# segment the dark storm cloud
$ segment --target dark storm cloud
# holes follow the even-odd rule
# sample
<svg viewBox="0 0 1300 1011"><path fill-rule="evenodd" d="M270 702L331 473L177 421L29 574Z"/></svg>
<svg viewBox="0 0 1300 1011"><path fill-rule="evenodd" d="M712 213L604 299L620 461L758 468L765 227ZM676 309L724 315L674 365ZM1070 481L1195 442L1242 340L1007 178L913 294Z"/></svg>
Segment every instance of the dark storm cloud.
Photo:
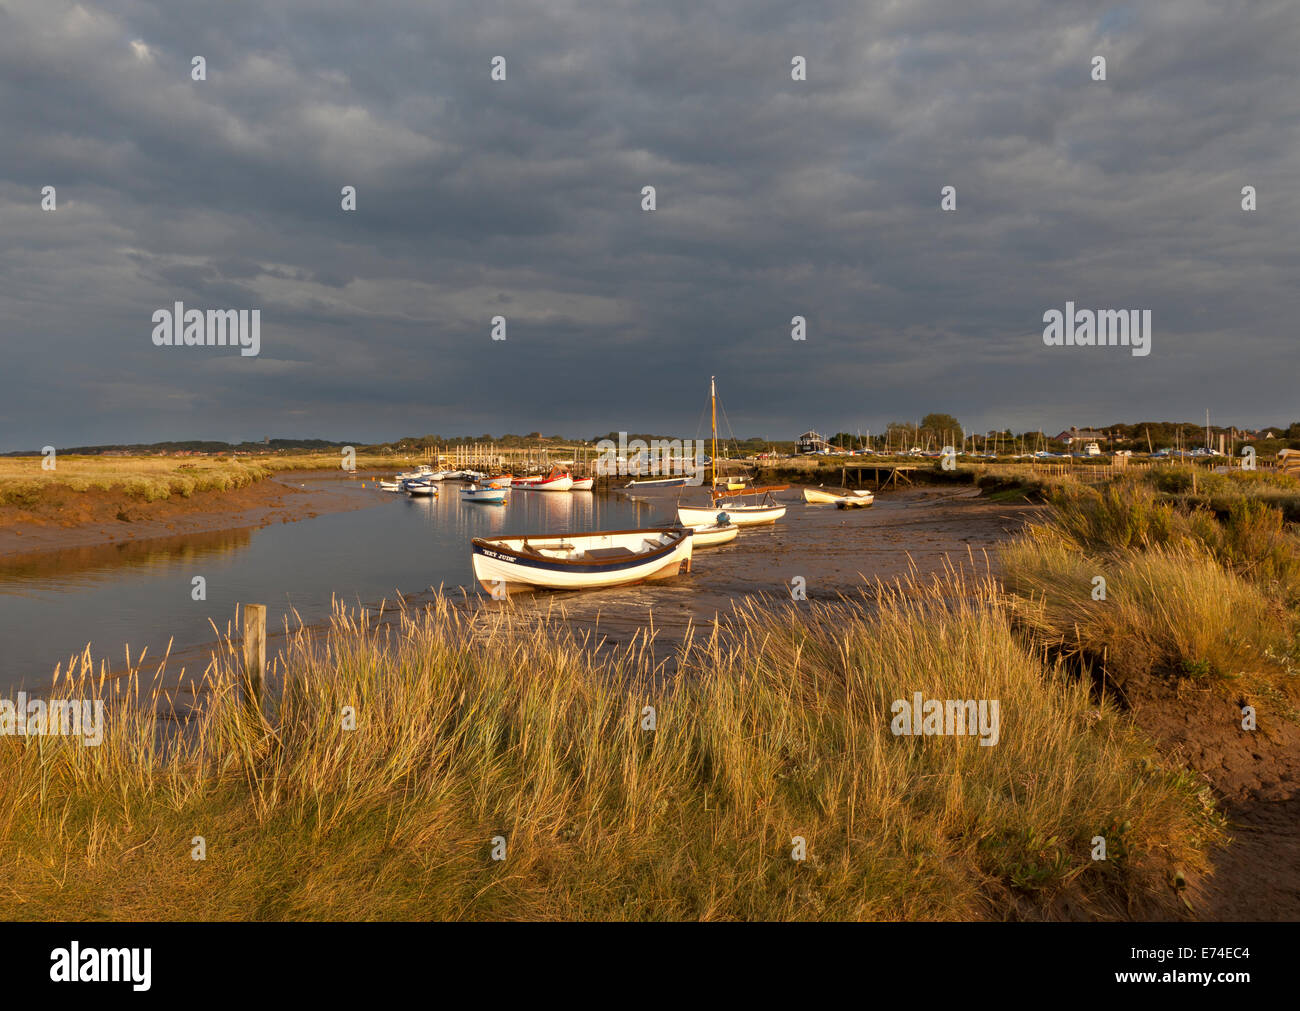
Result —
<svg viewBox="0 0 1300 1011"><path fill-rule="evenodd" d="M710 374L717 374L737 434L788 437L808 426L863 429L946 409L973 427L1069 425L1162 416L1253 424L1294 420L1297 124L1294 75L1300 20L1295 4L977 2L973 3L592 3L103 3L9 0L0 9L0 337L0 449L134 439L287 435L380 439L413 433L658 431L693 436ZM177 301L199 308L262 308L262 356L152 346L150 314ZM1043 347L1041 314L1070 300L1092 308L1152 308L1154 354ZM1241 186L1258 186L1260 211L1240 211ZM791 316L808 317L809 341L790 341ZM490 341L489 319L508 317L508 341ZM943 185L958 188L957 212L938 210ZM790 80L792 56L808 58L808 82ZM38 209L44 185L57 186L58 211ZM1092 56L1107 57L1107 82L1089 80ZM643 185L657 187L658 211L639 210ZM357 187L357 212L339 209L342 186ZM494 55L508 59L508 81L489 80ZM207 81L190 80L192 56L207 58Z"/></svg>

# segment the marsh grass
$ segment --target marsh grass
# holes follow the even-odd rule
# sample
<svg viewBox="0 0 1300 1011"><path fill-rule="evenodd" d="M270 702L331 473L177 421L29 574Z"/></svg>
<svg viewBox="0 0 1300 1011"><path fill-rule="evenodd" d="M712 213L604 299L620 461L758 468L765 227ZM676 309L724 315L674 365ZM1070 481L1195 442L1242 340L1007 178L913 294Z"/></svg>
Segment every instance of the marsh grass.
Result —
<svg viewBox="0 0 1300 1011"><path fill-rule="evenodd" d="M242 488L279 472L310 470L340 470L340 453L306 453L245 457L174 457L140 456L124 457L57 455L55 470L42 470L40 457L0 457L0 504L30 509L56 494L119 490L129 498L147 502L161 501L175 496L187 498L198 492L215 491L222 492ZM402 459L376 454L359 454L356 460L357 470L406 469L416 458Z"/></svg>
<svg viewBox="0 0 1300 1011"><path fill-rule="evenodd" d="M170 702L156 680L100 681L87 656L55 684L61 696L105 696L112 711L107 737L97 749L59 738L0 738L0 915L6 918L623 919L939 919L1051 917L1067 899L1076 915L1168 914L1179 908L1169 881L1176 868L1200 869L1221 832L1202 785L1162 760L1118 711L1016 638L1011 611L991 579L951 573L939 581L876 587L870 599L795 606L751 603L710 634L687 639L668 678L643 642L621 650L596 649L561 628L523 624L507 609L462 610L441 599L390 624L338 608L325 635L291 634L262 716L242 705L233 642L214 653L195 715L180 731L160 734L153 710ZM928 698L998 699L1002 718L996 747L968 737L896 737L890 731L891 703L918 690ZM1106 836L1110 859L1090 860L1091 839ZM195 835L206 840L207 860L190 859ZM796 835L807 841L807 860L790 859ZM496 836L506 839L506 860L489 857ZM346 706L356 710L356 730L343 729ZM652 706L657 728L643 729Z"/></svg>
<svg viewBox="0 0 1300 1011"><path fill-rule="evenodd" d="M42 471L39 458L0 458L0 504L31 508L52 493L122 490L127 496L149 502L166 499L174 495L184 497L203 491L227 491L246 486L270 475L271 469L237 459L212 459L186 460L156 457L119 458L94 456L58 456L54 471Z"/></svg>
<svg viewBox="0 0 1300 1011"><path fill-rule="evenodd" d="M1000 549L999 558L1019 621L1035 643L1076 653L1101 666L1115 683L1153 676L1195 679L1228 692L1267 693L1283 701L1282 711L1295 715L1300 696L1300 540L1267 495L1268 483L1242 484L1244 491L1223 513L1171 498L1151 480L1128 480L1097 489L1079 488L1057 493L1045 522L1031 526L1024 536ZM1097 576L1105 580L1105 599L1093 599ZM1246 497L1252 488L1263 493L1261 498Z"/></svg>

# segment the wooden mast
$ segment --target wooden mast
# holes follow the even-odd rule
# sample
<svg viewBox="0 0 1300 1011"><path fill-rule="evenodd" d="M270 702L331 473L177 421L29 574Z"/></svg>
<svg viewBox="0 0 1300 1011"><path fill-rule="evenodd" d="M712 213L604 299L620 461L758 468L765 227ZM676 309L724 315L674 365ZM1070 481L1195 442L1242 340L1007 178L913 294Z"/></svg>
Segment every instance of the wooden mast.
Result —
<svg viewBox="0 0 1300 1011"><path fill-rule="evenodd" d="M712 446L711 461L712 469L711 490L716 488L717 437L716 416L716 384L715 377L711 377L711 413L712 435Z"/></svg>

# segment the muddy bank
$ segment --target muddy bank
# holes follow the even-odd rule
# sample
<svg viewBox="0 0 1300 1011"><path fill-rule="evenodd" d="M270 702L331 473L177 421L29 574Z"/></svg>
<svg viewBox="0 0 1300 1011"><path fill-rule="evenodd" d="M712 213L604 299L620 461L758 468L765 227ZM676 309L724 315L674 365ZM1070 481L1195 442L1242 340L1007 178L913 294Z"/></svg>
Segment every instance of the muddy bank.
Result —
<svg viewBox="0 0 1300 1011"><path fill-rule="evenodd" d="M1189 901L1197 918L1218 921L1284 921L1300 919L1300 727L1271 714L1271 707L1256 700L1230 697L1187 681L1153 680L1125 687L1124 701L1137 724L1153 738L1161 750L1198 772L1213 790L1228 825L1231 841L1213 857L1215 874L1206 880L1189 880ZM1253 731L1242 728L1242 705L1249 702L1258 708L1258 725Z"/></svg>
<svg viewBox="0 0 1300 1011"><path fill-rule="evenodd" d="M0 506L0 558L16 562L22 556L143 540L264 526L276 522L291 522L327 513L363 508L377 499L353 495L338 488L338 472L306 472L284 473L235 490L195 492L191 497L173 496L163 501L147 502L127 494L123 489L76 491L54 487L34 507Z"/></svg>
<svg viewBox="0 0 1300 1011"><path fill-rule="evenodd" d="M521 613L561 620L598 634L610 644L624 644L651 627L662 645L655 653L666 656L692 625L706 627L744 600L760 594L788 604L796 578L800 578L808 601L833 600L869 589L876 581L891 582L911 574L938 574L949 564L975 566L982 571L993 563L993 549L1043 512L1044 507L1025 503L997 503L981 497L976 488L914 488L882 495L870 509L850 510L804 503L797 488L776 497L789 507L786 517L774 525L746 528L731 544L695 551L691 572L669 581L584 593L547 593L519 595L511 603Z"/></svg>

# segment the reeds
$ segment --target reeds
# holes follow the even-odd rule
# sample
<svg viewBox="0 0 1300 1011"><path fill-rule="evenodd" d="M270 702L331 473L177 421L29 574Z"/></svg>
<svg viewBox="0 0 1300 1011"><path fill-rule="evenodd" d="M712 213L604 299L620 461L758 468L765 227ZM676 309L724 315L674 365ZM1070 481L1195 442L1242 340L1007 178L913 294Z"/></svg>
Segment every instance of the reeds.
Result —
<svg viewBox="0 0 1300 1011"><path fill-rule="evenodd" d="M1246 485L1224 514L1169 498L1145 479L1115 482L1099 490L1080 488L1055 494L1046 520L998 552L1007 587L1018 599L1014 606L1019 623L1035 643L1083 655L1116 683L1145 677L1195 678L1226 691L1273 694L1293 714L1300 699L1300 540L1270 501L1246 496L1269 485Z"/></svg>
<svg viewBox="0 0 1300 1011"><path fill-rule="evenodd" d="M798 605L753 602L680 648L673 677L657 667L644 641L622 650L599 648L556 625L521 622L510 608L461 609L444 599L390 621L338 608L325 636L289 635L264 714L251 712L240 697L236 644L225 641L206 672L191 721L171 733L160 732L154 709L171 707L161 681L101 682L84 659L57 693L106 697L112 713L98 749L63 738L0 738L0 914L6 918L875 919L1050 918L1066 898L1078 916L1168 915L1179 906L1169 882L1176 868L1202 868L1206 847L1221 837L1200 783L1163 761L1115 708L1016 638L1011 610L989 577L950 573L940 581L876 587L860 600ZM891 704L916 692L938 699L997 699L1003 717L996 747L969 737L905 737L891 733ZM1108 841L1108 860L1090 858L1097 835ZM191 859L201 835L207 859ZM791 859L799 837L808 858Z"/></svg>

